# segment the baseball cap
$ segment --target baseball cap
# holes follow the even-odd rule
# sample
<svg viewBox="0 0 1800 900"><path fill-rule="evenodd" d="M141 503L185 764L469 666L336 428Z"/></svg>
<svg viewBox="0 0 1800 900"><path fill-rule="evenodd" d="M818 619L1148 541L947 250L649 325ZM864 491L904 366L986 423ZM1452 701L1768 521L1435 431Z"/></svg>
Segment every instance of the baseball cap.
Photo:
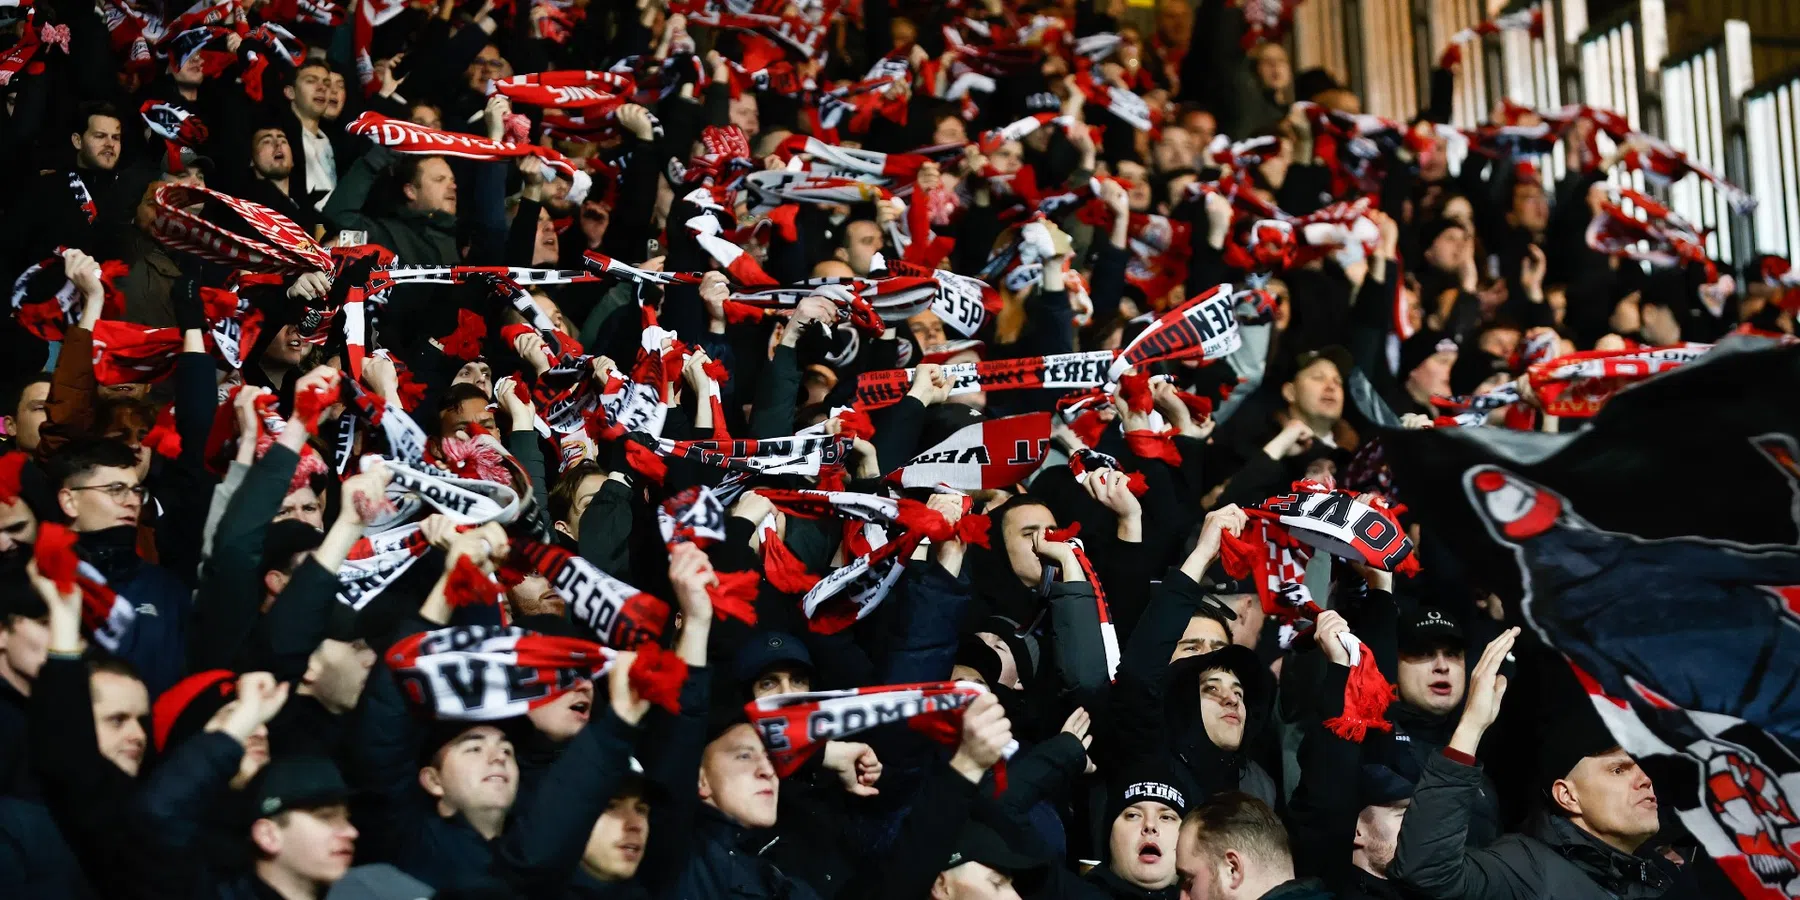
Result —
<svg viewBox="0 0 1800 900"><path fill-rule="evenodd" d="M807 649L800 639L790 634L772 631L762 631L752 636L739 650L734 660L733 673L737 681L747 686L759 675L780 664L800 667L811 673L816 668Z"/></svg>
<svg viewBox="0 0 1800 900"><path fill-rule="evenodd" d="M152 710L152 733L155 749L160 753L198 733L216 713L234 698L237 674L228 670L216 669L196 673L183 679L157 697Z"/></svg>
<svg viewBox="0 0 1800 900"><path fill-rule="evenodd" d="M210 173L215 169L215 162L210 158L189 147L180 147L173 158L168 154L164 155L161 168L164 176L169 177L178 176L190 170L197 168ZM179 160L179 168L174 167Z"/></svg>
<svg viewBox="0 0 1800 900"><path fill-rule="evenodd" d="M325 896L325 900L421 900L435 896L435 890L428 885L406 874L391 864L377 863L352 868L334 884Z"/></svg>
<svg viewBox="0 0 1800 900"><path fill-rule="evenodd" d="M1401 653L1425 653L1439 646L1467 648L1467 639L1458 621L1451 614L1435 608L1422 606L1409 615L1403 616L1398 629L1398 643Z"/></svg>
<svg viewBox="0 0 1800 900"><path fill-rule="evenodd" d="M1351 355L1344 347L1337 345L1329 345L1313 350L1304 351L1296 355L1294 368L1289 376L1289 381L1321 359L1330 361L1336 366L1341 377L1347 381L1354 367Z"/></svg>
<svg viewBox="0 0 1800 900"><path fill-rule="evenodd" d="M258 774L254 789L255 815L266 818L288 811L310 809L346 802L350 794L350 790L334 763L326 758L313 755L273 759Z"/></svg>
<svg viewBox="0 0 1800 900"><path fill-rule="evenodd" d="M1002 836L989 827L978 822L968 820L959 832L954 851L939 871L946 871L969 862L974 862L1015 878L1037 874L1045 868L1044 861L1014 850Z"/></svg>

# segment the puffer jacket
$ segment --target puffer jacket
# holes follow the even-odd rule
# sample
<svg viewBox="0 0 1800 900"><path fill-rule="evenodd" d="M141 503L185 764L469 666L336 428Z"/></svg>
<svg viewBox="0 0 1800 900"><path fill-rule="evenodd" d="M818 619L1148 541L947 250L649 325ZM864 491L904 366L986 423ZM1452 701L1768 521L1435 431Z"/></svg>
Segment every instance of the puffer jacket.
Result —
<svg viewBox="0 0 1800 900"><path fill-rule="evenodd" d="M1619 852L1561 817L1540 816L1531 821L1524 834L1508 834L1484 849L1465 849L1465 837L1474 808L1480 801L1481 766L1462 764L1439 753L1428 760L1399 835L1396 856L1389 870L1389 877L1431 900L1644 900L1664 896L1671 881L1651 859Z"/></svg>

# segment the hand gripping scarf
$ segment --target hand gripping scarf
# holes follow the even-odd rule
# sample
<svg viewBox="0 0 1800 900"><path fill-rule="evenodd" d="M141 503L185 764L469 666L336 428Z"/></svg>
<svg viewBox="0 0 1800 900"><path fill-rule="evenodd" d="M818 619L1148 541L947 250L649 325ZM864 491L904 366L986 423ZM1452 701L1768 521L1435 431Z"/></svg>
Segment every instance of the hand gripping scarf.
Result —
<svg viewBox="0 0 1800 900"><path fill-rule="evenodd" d="M319 246L292 220L265 206L202 187L168 183L157 190L153 198L154 215L150 232L167 246L234 269L285 274L332 271L331 256ZM220 202L243 219L258 235L257 239L225 229L187 208L211 199Z"/></svg>
<svg viewBox="0 0 1800 900"><path fill-rule="evenodd" d="M584 626L598 641L612 648L628 650L658 644L669 623L670 607L667 602L635 588L604 572L585 559L559 547L523 538L512 538L511 551L502 568L517 575L541 574L566 601L573 619Z"/></svg>
<svg viewBox="0 0 1800 900"><path fill-rule="evenodd" d="M518 717L559 697L583 681L600 683L617 655L612 649L581 639L544 635L513 627L464 626L422 632L398 641L384 656L412 704L432 711L437 720L493 721ZM652 643L637 649L638 656L629 672L632 689L641 697L675 714L681 713L679 696L688 668L678 656Z"/></svg>
<svg viewBox="0 0 1800 900"><path fill-rule="evenodd" d="M915 181L920 168L930 160L930 156L914 153L886 153L858 148L845 147L803 135L792 135L776 147L775 154L786 162L801 154L812 157L812 171L819 175L839 174L850 177L864 176L882 179L882 183L891 184ZM820 168L821 164L841 171L833 173Z"/></svg>
<svg viewBox="0 0 1800 900"><path fill-rule="evenodd" d="M1281 644L1286 648L1303 634L1301 628L1322 613L1303 582L1305 566L1314 550L1401 574L1414 574L1420 569L1411 544L1396 520L1403 507L1390 507L1382 496L1339 490L1328 480L1295 482L1293 491L1245 508L1250 520L1241 537L1222 532L1221 562L1226 572L1236 578L1252 577L1266 613L1282 621ZM1371 652L1345 641L1352 660L1352 672L1346 687L1343 714L1324 723L1334 734L1359 743L1369 729L1390 730L1392 726L1382 718L1392 692L1373 663Z"/></svg>
<svg viewBox="0 0 1800 900"><path fill-rule="evenodd" d="M1222 535L1221 563L1234 578L1252 578L1267 613L1290 617L1289 606L1281 600L1284 587L1303 583L1306 565L1315 549L1386 571L1411 574L1419 570L1412 543L1396 520L1400 507L1392 507L1379 495L1338 490L1330 480L1294 482L1292 491L1243 508L1250 521L1241 536Z"/></svg>
<svg viewBox="0 0 1800 900"><path fill-rule="evenodd" d="M1706 253L1704 237L1693 225L1656 200L1631 189L1618 189L1612 202L1603 202L1599 213L1591 220L1585 237L1591 249L1613 256L1647 262L1654 266L1700 265L1704 270L1706 283L1717 281L1716 267ZM1623 202L1629 202L1646 217L1641 219L1621 207Z"/></svg>
<svg viewBox="0 0 1800 900"><path fill-rule="evenodd" d="M779 474L819 476L823 471L842 468L852 443L848 436L817 434L801 434L789 437L754 440L674 440L656 437L647 446L658 457L679 458L733 471L772 475ZM667 471L640 458L639 473L660 483Z"/></svg>
<svg viewBox="0 0 1800 900"><path fill-rule="evenodd" d="M666 545L684 542L691 542L702 548L725 540L725 506L716 493L709 486L694 486L686 489L664 501L657 509L659 529Z"/></svg>
<svg viewBox="0 0 1800 900"><path fill-rule="evenodd" d="M481 161L494 161L534 156L540 158L548 168L570 179L571 187L568 196L570 202L579 203L585 198L592 182L588 175L573 161L554 150L533 145L494 141L472 135L442 131L391 118L372 111L366 111L346 126L346 132L366 137L378 145L389 147L397 152L416 155L442 155Z"/></svg>
<svg viewBox="0 0 1800 900"><path fill-rule="evenodd" d="M980 392L1026 389L1086 389L1108 383L1108 371L1115 358L1114 351L1100 350L1035 357L953 364L941 367L950 384L949 395L956 396ZM911 368L867 372L859 376L854 405L861 410L879 409L898 403L906 397L917 370Z"/></svg>
<svg viewBox="0 0 1800 900"><path fill-rule="evenodd" d="M1624 161L1630 170L1643 172L1651 185L1662 188L1693 174L1722 193L1737 214L1746 215L1753 213L1758 203L1757 198L1691 158L1688 154L1659 139L1633 132L1631 137L1636 139L1639 147L1625 156Z"/></svg>
<svg viewBox="0 0 1800 900"><path fill-rule="evenodd" d="M1685 343L1680 345L1635 350L1585 351L1534 364L1527 369L1527 376L1543 410L1549 415L1580 418L1593 416L1614 394L1630 385L1698 359L1712 349L1712 344Z"/></svg>
<svg viewBox="0 0 1800 900"><path fill-rule="evenodd" d="M67 329L79 322L83 301L75 285L67 279L63 267L68 248L59 247L51 256L27 268L14 282L11 299L17 322L32 335L48 342L61 342ZM128 272L128 267L120 261L102 261L100 275L104 296L102 321L121 318L124 313L124 296L116 287L116 280Z"/></svg>
<svg viewBox="0 0 1800 900"><path fill-rule="evenodd" d="M96 568L79 558L75 550L77 535L64 526L45 522L39 529L38 539L32 551L41 575L50 580L62 594L79 588L82 600L82 626L96 643L110 651L117 652L120 643L136 620L135 606L108 586L106 579Z"/></svg>
<svg viewBox="0 0 1800 900"><path fill-rule="evenodd" d="M1166 313L1136 337L1110 365L1107 381L1117 381L1129 367L1141 368L1157 362L1197 357L1210 362L1235 353L1242 343L1236 310L1240 303L1261 303L1260 291L1234 292L1230 284L1222 284L1206 290Z"/></svg>
<svg viewBox="0 0 1800 900"><path fill-rule="evenodd" d="M789 777L829 741L843 739L883 724L902 723L944 746L953 747L959 743L963 715L970 703L989 691L982 685L970 682L940 682L854 688L844 690L774 695L746 703L745 711L752 725L756 727L780 777ZM1009 759L1017 749L1016 740L1002 754ZM996 781L1003 777L996 766Z"/></svg>

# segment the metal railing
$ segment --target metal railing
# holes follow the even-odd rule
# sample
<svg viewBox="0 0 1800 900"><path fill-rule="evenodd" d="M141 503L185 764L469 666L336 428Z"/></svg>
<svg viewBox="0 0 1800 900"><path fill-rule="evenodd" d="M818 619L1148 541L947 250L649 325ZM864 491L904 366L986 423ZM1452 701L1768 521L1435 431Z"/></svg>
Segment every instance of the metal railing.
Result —
<svg viewBox="0 0 1800 900"><path fill-rule="evenodd" d="M1796 158L1796 142L1800 135L1800 74L1790 74L1751 92L1743 99L1750 191L1760 200L1753 216L1756 249L1760 252L1778 254L1791 259L1800 259L1800 159Z"/></svg>

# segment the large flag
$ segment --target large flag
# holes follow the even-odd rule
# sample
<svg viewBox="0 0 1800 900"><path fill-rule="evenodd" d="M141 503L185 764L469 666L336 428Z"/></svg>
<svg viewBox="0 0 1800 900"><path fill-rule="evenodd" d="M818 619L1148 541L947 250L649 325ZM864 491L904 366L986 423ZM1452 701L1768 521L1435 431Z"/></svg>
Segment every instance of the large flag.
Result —
<svg viewBox="0 0 1800 900"><path fill-rule="evenodd" d="M1673 811L1746 898L1800 898L1800 605L1800 405L1800 348L1739 350L1722 343L1718 352L1612 396L1586 430L1571 436L1534 435L1487 428L1400 432L1383 435L1397 493L1420 517L1428 541L1441 541L1467 568L1470 581L1497 591L1543 641L1565 656L1609 730L1653 778L1663 808Z"/></svg>

